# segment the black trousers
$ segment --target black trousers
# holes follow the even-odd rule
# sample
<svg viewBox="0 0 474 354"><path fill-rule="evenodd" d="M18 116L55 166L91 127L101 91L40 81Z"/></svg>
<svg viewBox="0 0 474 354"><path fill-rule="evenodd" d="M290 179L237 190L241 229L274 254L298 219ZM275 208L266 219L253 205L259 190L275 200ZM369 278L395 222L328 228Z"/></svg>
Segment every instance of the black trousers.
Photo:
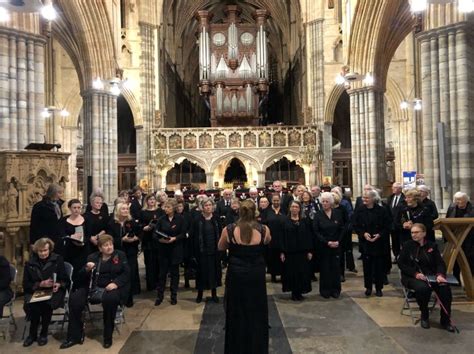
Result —
<svg viewBox="0 0 474 354"><path fill-rule="evenodd" d="M41 321L41 329L40 336L45 338L48 334L48 328L51 321L53 310L50 301L43 301L39 302L26 304L27 314L30 320L29 336L35 339L37 338L39 325Z"/></svg>
<svg viewBox="0 0 474 354"><path fill-rule="evenodd" d="M70 295L69 304L69 321L67 337L69 341L78 342L82 339L84 324L83 313L87 303L87 299L88 289L83 288L79 288ZM103 333L104 341L108 341L112 339L117 309L120 303L120 291L116 289L114 290L105 292L102 299L103 315L103 323L104 331Z"/></svg>
<svg viewBox="0 0 474 354"><path fill-rule="evenodd" d="M390 235L391 237L391 245L392 251L395 257L398 258L401 249L400 234L398 231L391 231Z"/></svg>
<svg viewBox="0 0 474 354"><path fill-rule="evenodd" d="M339 271L341 254L339 249L335 250L331 249L326 249L321 251L320 274L320 284L319 290L321 295L325 296L329 296L334 293L341 293L341 284L340 280L341 272Z"/></svg>
<svg viewBox="0 0 474 354"><path fill-rule="evenodd" d="M133 295L139 294L141 290L138 262L138 249L133 248L126 250L127 259L130 269L130 275L131 285L129 294L127 302L133 302Z"/></svg>
<svg viewBox="0 0 474 354"><path fill-rule="evenodd" d="M428 307L429 301L431 297L432 289L436 292L445 308L450 315L451 311L452 294L449 285L445 284L443 285L432 283L430 288L426 282L415 278L403 278L402 281L403 285L408 288L415 291L415 296L420 309L422 318L427 320L429 317L429 311ZM444 312L441 307L440 311L441 319L441 324L445 325L449 324L449 317Z"/></svg>
<svg viewBox="0 0 474 354"><path fill-rule="evenodd" d="M166 285L167 276L169 273L171 278L170 283L171 298L176 298L178 289L179 281L179 264L174 264L171 257L160 257L159 262L160 271L159 276L157 291L158 292L157 297L162 299L164 296L164 292Z"/></svg>
<svg viewBox="0 0 474 354"><path fill-rule="evenodd" d="M6 288L8 289L0 290L0 318L3 317L3 309L6 304L10 301L13 295L13 293L11 289L10 288Z"/></svg>
<svg viewBox="0 0 474 354"><path fill-rule="evenodd" d="M143 250L146 275L146 285L147 291L155 290L157 288L159 271L158 250L151 247Z"/></svg>
<svg viewBox="0 0 474 354"><path fill-rule="evenodd" d="M379 255L377 256L364 254L362 259L363 263L364 281L364 285L366 289L372 289L374 284L377 291L383 289L383 283L385 278L386 266L386 255Z"/></svg>

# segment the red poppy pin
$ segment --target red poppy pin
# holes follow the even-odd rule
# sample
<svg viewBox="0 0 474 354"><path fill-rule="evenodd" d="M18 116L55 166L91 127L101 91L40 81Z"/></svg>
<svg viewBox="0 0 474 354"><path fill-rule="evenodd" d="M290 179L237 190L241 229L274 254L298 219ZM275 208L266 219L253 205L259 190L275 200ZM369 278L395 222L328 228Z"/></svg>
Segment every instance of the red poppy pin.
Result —
<svg viewBox="0 0 474 354"><path fill-rule="evenodd" d="M130 229L131 225L130 223L126 223L125 225L128 229L129 227Z"/></svg>
<svg viewBox="0 0 474 354"><path fill-rule="evenodd" d="M176 225L172 225L171 227L172 229L176 228Z"/></svg>
<svg viewBox="0 0 474 354"><path fill-rule="evenodd" d="M113 257L112 262L113 264L117 265L119 262L120 261L118 256L117 255Z"/></svg>
<svg viewBox="0 0 474 354"><path fill-rule="evenodd" d="M429 253L433 252L433 248L430 248L426 251Z"/></svg>

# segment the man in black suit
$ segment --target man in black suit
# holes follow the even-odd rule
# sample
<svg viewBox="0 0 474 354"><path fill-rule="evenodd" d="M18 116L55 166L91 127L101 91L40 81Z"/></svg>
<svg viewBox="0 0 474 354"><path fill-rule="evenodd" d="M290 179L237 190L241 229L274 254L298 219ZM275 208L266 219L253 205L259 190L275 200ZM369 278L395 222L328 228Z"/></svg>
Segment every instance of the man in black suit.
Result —
<svg viewBox="0 0 474 354"><path fill-rule="evenodd" d="M227 214L230 210L231 209L232 191L231 189L224 189L222 192L222 197L217 203L215 212L221 221L222 225L226 224L225 223L225 218Z"/></svg>
<svg viewBox="0 0 474 354"><path fill-rule="evenodd" d="M140 213L143 207L143 203L144 199L143 191L141 187L137 185L133 188L130 209L130 213L134 220L138 220L140 217Z"/></svg>
<svg viewBox="0 0 474 354"><path fill-rule="evenodd" d="M388 207L392 221L391 233L392 251L395 258L392 264L396 264L399 256L401 247L399 231L394 226L397 221L400 217L399 216L400 211L405 204L405 197L402 191L402 184L398 182L394 182L392 186L392 193L387 200Z"/></svg>
<svg viewBox="0 0 474 354"><path fill-rule="evenodd" d="M314 203L315 203L317 211L321 210L322 208L319 198L321 191L321 190L320 186L316 185L313 185L310 190L312 197Z"/></svg>

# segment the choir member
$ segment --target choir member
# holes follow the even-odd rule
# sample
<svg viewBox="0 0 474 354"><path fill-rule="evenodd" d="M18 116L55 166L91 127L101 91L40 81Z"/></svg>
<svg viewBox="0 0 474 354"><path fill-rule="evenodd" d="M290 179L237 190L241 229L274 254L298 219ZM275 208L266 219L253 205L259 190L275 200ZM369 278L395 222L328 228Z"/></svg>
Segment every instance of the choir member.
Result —
<svg viewBox="0 0 474 354"><path fill-rule="evenodd" d="M144 197L142 188L139 186L135 186L132 191L132 195L130 199L130 213L132 217L134 220L138 220L140 217L140 213L143 208L144 204Z"/></svg>
<svg viewBox="0 0 474 354"><path fill-rule="evenodd" d="M404 208L405 202L405 196L402 192L402 184L398 182L392 183L392 193L388 199L387 202L389 209L390 215L392 220L391 227L391 248L395 259L394 263L396 263L401 249L400 237L401 230L396 227L401 209Z"/></svg>
<svg viewBox="0 0 474 354"><path fill-rule="evenodd" d="M431 191L429 187L425 185L420 185L416 187L420 194L421 205L423 205L428 212L431 217L432 221L436 220L439 216L439 215L435 202L429 198L430 194ZM433 242L435 241L435 233L432 227L431 229L427 229L427 239Z"/></svg>
<svg viewBox="0 0 474 354"><path fill-rule="evenodd" d="M97 244L99 236L106 233L107 226L109 221L108 209L104 201L103 194L96 194L92 193L89 199L89 210L86 209L86 211L84 215L86 228L85 227L86 234L86 238L89 242L88 243L89 253L91 254L98 251Z"/></svg>
<svg viewBox="0 0 474 354"><path fill-rule="evenodd" d="M239 198L235 197L233 198L232 198L230 210L228 210L225 220L225 225L228 225L236 222L239 218L240 201Z"/></svg>
<svg viewBox="0 0 474 354"><path fill-rule="evenodd" d="M279 193L276 192L271 196L272 204L268 209L265 222L271 232L272 238L267 247L266 255L267 271L271 276L271 281L275 283L277 282L276 277L282 275L282 263L280 257L282 250L282 245L284 234L284 226L287 218L282 209L280 202L281 198Z"/></svg>

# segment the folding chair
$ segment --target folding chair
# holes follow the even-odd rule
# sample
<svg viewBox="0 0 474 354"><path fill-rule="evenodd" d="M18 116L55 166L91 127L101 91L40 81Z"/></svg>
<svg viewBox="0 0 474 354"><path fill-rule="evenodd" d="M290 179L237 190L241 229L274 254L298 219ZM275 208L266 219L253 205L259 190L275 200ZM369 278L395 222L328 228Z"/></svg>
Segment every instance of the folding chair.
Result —
<svg viewBox="0 0 474 354"><path fill-rule="evenodd" d="M8 314L3 316L2 319L8 319L8 327L4 333L4 337L7 339L10 333L10 326L14 325L13 326L16 331L17 327L17 326L15 318L13 312L13 306L16 298L17 282L17 269L11 263L10 266L10 275L12 292L13 294L11 299L10 300L4 307L8 309L9 313Z"/></svg>
<svg viewBox="0 0 474 354"><path fill-rule="evenodd" d="M70 286L66 290L64 301L64 307L53 312L51 321L50 326L53 325L57 326L61 325L61 330L64 331L64 323L69 320L69 297L72 290L73 284L72 276L73 272L73 267L69 262L64 262L66 274L68 275L70 282ZM30 319L26 315L25 320L25 324L23 330L22 339L24 339Z"/></svg>
<svg viewBox="0 0 474 354"><path fill-rule="evenodd" d="M401 315L410 316L414 325L419 321L419 316L417 316L420 312L415 296L415 291L404 286L401 280L401 272L399 269L400 281L404 298L404 302L402 308L400 312ZM434 293L432 292L429 304L428 305L430 313L432 312L436 305L436 299ZM408 311L410 313L405 313Z"/></svg>
<svg viewBox="0 0 474 354"><path fill-rule="evenodd" d="M126 322L125 319L125 307L121 304L119 304L117 310L115 321L116 326L113 326L119 335L120 331L119 326L121 326ZM87 303L85 311L88 316L89 321L93 321L93 315L101 314L103 313L102 309L98 309L101 308L101 304L93 305ZM92 305L94 308L90 309Z"/></svg>

